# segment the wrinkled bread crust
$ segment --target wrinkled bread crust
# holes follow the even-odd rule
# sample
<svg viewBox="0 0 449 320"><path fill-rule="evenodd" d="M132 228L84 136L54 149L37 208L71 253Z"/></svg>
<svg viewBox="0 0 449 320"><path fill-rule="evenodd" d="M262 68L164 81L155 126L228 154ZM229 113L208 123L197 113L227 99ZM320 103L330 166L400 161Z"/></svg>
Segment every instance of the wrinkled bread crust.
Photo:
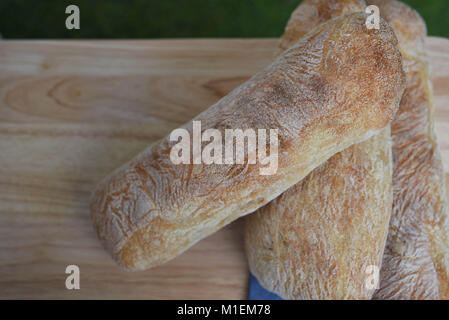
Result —
<svg viewBox="0 0 449 320"><path fill-rule="evenodd" d="M400 2L391 0L370 0L369 3L379 6L381 16L389 22L397 35L406 73L406 88L397 114L391 125L393 141L393 157L394 161L393 182L394 201L389 233L380 276L380 288L374 295L374 299L449 299L449 240L448 211L443 167L434 129L432 92L424 45L426 30L424 21L415 10Z"/></svg>

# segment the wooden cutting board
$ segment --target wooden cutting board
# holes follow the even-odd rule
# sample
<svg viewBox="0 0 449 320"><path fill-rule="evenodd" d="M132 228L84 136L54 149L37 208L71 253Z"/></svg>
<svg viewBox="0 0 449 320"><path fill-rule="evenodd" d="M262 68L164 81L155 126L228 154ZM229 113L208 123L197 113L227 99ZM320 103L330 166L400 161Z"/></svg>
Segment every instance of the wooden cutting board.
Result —
<svg viewBox="0 0 449 320"><path fill-rule="evenodd" d="M58 298L233 299L246 298L248 274L242 242L242 224L240 220L204 240L166 265L142 272L132 273L121 271L102 248L95 234L89 217L88 200L93 186L110 171L131 158L148 145L189 120L269 63L277 41L273 39L255 40L72 41L0 41L0 298ZM436 128L446 168L449 169L449 39L429 38L428 45L432 66L436 108ZM79 265L81 278L81 290L65 289L66 265Z"/></svg>

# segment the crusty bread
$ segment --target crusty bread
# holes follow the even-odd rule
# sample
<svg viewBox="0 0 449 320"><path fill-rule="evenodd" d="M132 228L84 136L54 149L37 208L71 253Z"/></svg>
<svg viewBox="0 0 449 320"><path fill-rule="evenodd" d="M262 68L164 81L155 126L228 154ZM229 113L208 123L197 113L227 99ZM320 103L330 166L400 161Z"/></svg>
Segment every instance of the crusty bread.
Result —
<svg viewBox="0 0 449 320"><path fill-rule="evenodd" d="M381 270L380 289L374 293L374 299L449 299L449 235L447 203L443 167L434 131L432 92L424 46L426 31L425 23L416 11L397 1L390 0L386 1L370 0L370 4L377 5L383 18L390 22L399 40L399 46L403 57L406 76L406 87L398 112L392 124L394 170L393 171L393 185L394 201L389 233Z"/></svg>
<svg viewBox="0 0 449 320"><path fill-rule="evenodd" d="M358 13L333 20L315 29L271 64L198 116L195 120L202 120L202 129L249 128L279 129L278 171L273 175L259 175L260 165L217 165L172 164L169 155L172 144L167 137L153 144L135 158L106 177L97 187L92 196L91 213L97 233L105 247L123 268L129 270L142 270L165 262L175 257L201 239L241 216L256 210L295 184L328 158L353 144L366 140L388 125L397 110L398 97L402 94L404 83L401 58L393 32L386 22L382 21L380 30L368 30L365 26L366 15ZM192 132L192 122L183 127Z"/></svg>
<svg viewBox="0 0 449 320"><path fill-rule="evenodd" d="M246 218L245 231L245 246L251 271L263 286L286 299L370 299L374 291L374 287L366 286L370 266L380 267L387 234L392 202L392 165L390 128L388 127L379 134L362 143L354 145L333 156L324 164L317 168L303 180L264 207ZM311 28L327 19L354 11L364 11L364 2L353 0L304 0L293 13L280 42L280 48L286 48L296 39L300 38Z"/></svg>

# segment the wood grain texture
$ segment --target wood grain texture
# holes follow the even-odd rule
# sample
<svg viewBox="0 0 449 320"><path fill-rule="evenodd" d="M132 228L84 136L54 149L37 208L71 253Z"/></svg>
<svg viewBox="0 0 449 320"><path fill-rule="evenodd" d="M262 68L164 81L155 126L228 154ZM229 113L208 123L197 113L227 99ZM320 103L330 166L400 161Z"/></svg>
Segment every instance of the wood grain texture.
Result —
<svg viewBox="0 0 449 320"><path fill-rule="evenodd" d="M242 299L246 297L248 277L243 247L242 225L240 220L202 241L168 264L143 272L131 273L121 271L103 249L94 232L88 210L88 198L93 187L108 172L134 156L146 146L192 118L270 62L277 40L182 40L114 41L0 41L0 298L55 298L212 299ZM436 110L436 129L449 183L449 40L430 37L427 44L432 65ZM81 269L81 290L65 290L65 267L76 263Z"/></svg>

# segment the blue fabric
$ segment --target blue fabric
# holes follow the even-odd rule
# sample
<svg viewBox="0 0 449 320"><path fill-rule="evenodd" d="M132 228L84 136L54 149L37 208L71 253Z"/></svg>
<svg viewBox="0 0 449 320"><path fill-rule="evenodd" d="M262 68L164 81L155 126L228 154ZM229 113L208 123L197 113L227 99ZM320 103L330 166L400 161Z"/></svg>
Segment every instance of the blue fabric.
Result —
<svg viewBox="0 0 449 320"><path fill-rule="evenodd" d="M277 295L263 288L255 277L250 273L250 280L249 287L248 300L284 300L281 298Z"/></svg>

